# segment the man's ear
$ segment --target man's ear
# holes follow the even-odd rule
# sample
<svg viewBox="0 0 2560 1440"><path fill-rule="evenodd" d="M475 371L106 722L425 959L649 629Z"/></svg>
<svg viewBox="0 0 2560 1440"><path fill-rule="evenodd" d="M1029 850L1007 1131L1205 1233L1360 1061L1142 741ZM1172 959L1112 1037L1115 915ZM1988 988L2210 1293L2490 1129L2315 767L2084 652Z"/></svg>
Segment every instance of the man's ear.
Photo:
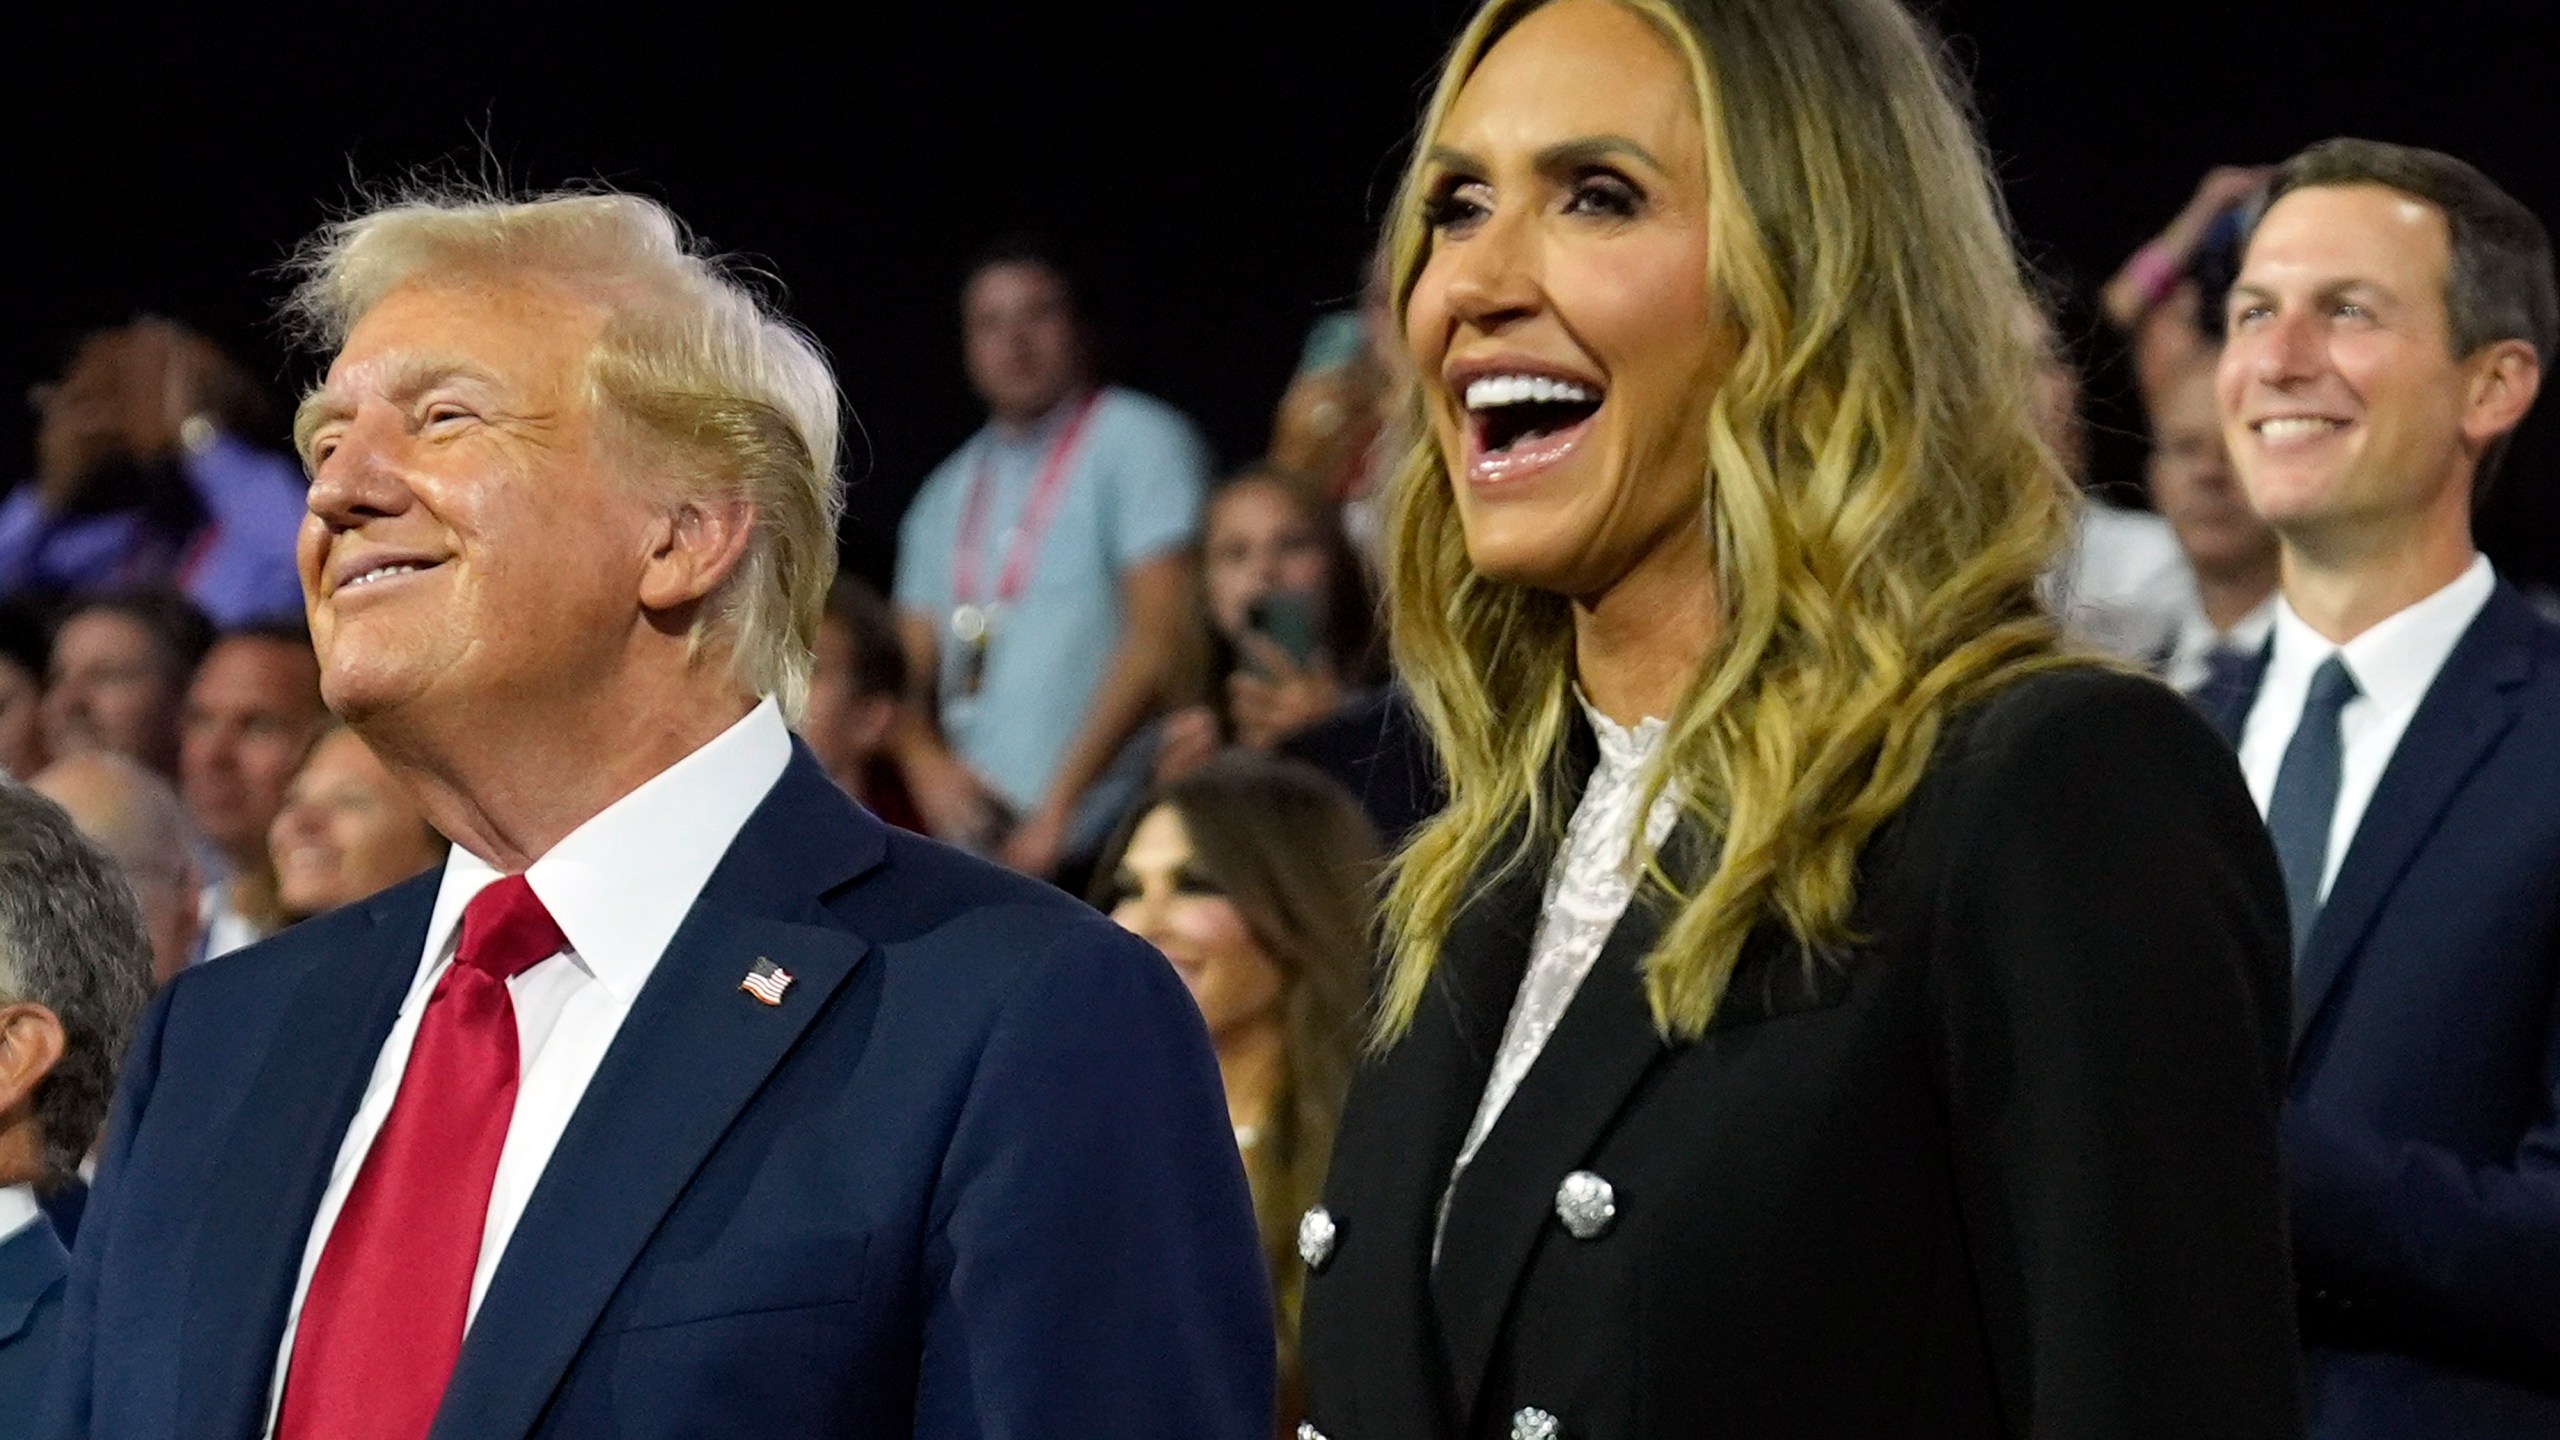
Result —
<svg viewBox="0 0 2560 1440"><path fill-rule="evenodd" d="M0 1006L0 1115L15 1111L30 1098L41 1081L56 1067L65 1051L66 1035L60 1019L48 1007L32 1002L14 1002Z"/></svg>
<svg viewBox="0 0 2560 1440"><path fill-rule="evenodd" d="M2461 425L2465 436L2475 447L2484 447L2520 424L2535 402L2541 377L2541 367L2535 349L2524 340L2508 339L2484 347L2464 363L2468 374Z"/></svg>
<svg viewBox="0 0 2560 1440"><path fill-rule="evenodd" d="M754 531L754 508L743 498L724 497L680 502L665 514L652 537L652 547L642 571L639 599L644 608L656 613L687 608L715 592L741 561Z"/></svg>

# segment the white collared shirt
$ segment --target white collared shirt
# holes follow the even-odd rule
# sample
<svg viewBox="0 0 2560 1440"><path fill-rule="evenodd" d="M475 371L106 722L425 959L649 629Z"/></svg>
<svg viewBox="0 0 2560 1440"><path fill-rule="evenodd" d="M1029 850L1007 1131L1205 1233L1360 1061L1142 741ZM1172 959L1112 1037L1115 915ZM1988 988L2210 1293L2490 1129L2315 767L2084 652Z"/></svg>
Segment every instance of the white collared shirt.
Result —
<svg viewBox="0 0 2560 1440"><path fill-rule="evenodd" d="M2226 630L2216 628L2206 616L2199 601L2182 615L2160 678L2180 692L2192 693L2210 677L2210 656L2218 647L2253 655L2263 647L2274 626L2281 599L2272 592Z"/></svg>
<svg viewBox="0 0 2560 1440"><path fill-rule="evenodd" d="M719 736L581 824L525 870L526 881L557 922L570 947L507 982L519 1032L520 1079L515 1105L495 1174L466 1317L474 1317L535 1185L636 997L738 833L787 768L792 743L775 703L768 699ZM458 846L447 860L416 974L339 1149L309 1233L270 1388L269 1428L272 1432L303 1302L329 1233L392 1106L432 988L451 964L463 907L501 873Z"/></svg>
<svg viewBox="0 0 2560 1440"><path fill-rule="evenodd" d="M2299 617L2288 602L2280 606L2274 624L2272 654L2256 700L2246 720L2239 749L2241 767L2262 815L2269 808L2283 757L2300 722L2313 673L2334 654L2340 656L2359 693L2340 712L2341 761L2339 790L2319 893L2324 901L2397 744L2453 649L2487 603L2495 588L2496 575L2488 559L2477 555L2462 575L2436 592L2368 628L2342 646L2332 643Z"/></svg>
<svg viewBox="0 0 2560 1440"><path fill-rule="evenodd" d="M34 1194L32 1185L0 1186L0 1245L7 1244L33 1225L42 1215L41 1207Z"/></svg>

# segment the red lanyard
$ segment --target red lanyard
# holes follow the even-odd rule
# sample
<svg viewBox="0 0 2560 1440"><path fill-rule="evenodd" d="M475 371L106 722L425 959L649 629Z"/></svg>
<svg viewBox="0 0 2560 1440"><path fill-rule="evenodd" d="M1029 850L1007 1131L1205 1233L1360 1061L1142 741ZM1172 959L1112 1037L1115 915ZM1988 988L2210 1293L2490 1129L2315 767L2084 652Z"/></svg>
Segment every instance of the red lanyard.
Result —
<svg viewBox="0 0 2560 1440"><path fill-rule="evenodd" d="M999 579L995 603L1009 606L1019 595L1028 577L1029 568L1055 515L1083 431L1102 398L1098 388L1086 396L1049 447L1012 538ZM955 561L955 604L963 606L981 604L979 567L988 495L993 483L993 455L983 453L962 517Z"/></svg>

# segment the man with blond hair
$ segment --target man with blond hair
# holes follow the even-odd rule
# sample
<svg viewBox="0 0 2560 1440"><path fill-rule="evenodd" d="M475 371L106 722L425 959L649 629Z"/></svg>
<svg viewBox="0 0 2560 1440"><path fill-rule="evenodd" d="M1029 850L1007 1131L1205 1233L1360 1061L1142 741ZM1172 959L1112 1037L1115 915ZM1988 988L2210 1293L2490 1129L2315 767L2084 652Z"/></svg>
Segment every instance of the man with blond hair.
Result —
<svg viewBox="0 0 2560 1440"><path fill-rule="evenodd" d="M64 1353L38 1434L59 1437L278 1436L278 1440L740 1435L1240 1437L1267 1435L1273 1350L1250 1207L1197 1009L1162 959L1058 894L872 819L790 737L834 560L836 389L813 345L696 249L657 204L593 193L513 204L486 197L408 199L327 229L306 252L296 310L335 358L296 423L312 485L299 556L325 698L399 775L455 849L442 869L178 978L149 1013L119 1096L66 1308Z"/></svg>

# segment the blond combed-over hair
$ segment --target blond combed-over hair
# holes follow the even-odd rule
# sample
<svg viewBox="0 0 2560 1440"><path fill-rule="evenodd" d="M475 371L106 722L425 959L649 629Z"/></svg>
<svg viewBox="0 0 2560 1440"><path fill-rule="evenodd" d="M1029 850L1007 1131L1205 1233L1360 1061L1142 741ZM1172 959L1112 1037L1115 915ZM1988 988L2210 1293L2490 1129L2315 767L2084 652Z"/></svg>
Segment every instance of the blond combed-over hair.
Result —
<svg viewBox="0 0 2560 1440"><path fill-rule="evenodd" d="M2036 583L2068 539L2078 495L2033 420L2037 344L2018 318L2033 304L1966 97L1932 35L1894 0L1615 0L1650 21L1686 63L1701 114L1710 202L1710 282L1742 338L1730 375L1697 406L1709 463L1704 510L1722 613L1717 643L1671 718L1662 772L1714 857L1702 877L1650 872L1671 906L1644 975L1655 1022L1667 1036L1694 1037L1706 1027L1754 930L1780 929L1813 965L1853 946L1856 870L1863 847L1912 794L1950 717L2014 677L2066 661ZM1411 1023L1448 930L1483 869L1519 863L1561 834L1574 640L1567 599L1479 574L1468 561L1446 461L1420 421L1416 397L1410 449L1392 485L1387 565L1393 651L1446 767L1451 802L1400 854L1386 905L1392 964L1375 1038L1389 1044ZM1539 0L1491 0L1467 26L1445 66L1422 131L1435 136L1476 65ZM1432 241L1422 214L1430 171L1419 146L1387 234L1400 319Z"/></svg>
<svg viewBox="0 0 2560 1440"><path fill-rule="evenodd" d="M598 411L622 422L635 485L669 505L743 499L755 516L745 554L695 621L687 641L694 653L723 647L736 682L750 694L773 696L794 724L805 706L816 634L837 561L836 534L844 501L837 468L841 412L835 378L815 341L768 303L743 267L708 252L665 206L648 198L601 189L512 198L477 187L414 187L323 228L304 244L290 266L297 282L286 311L308 342L334 352L370 308L404 285L437 278L520 277L563 285L605 306L609 315L586 367ZM307 459L308 423L296 433Z"/></svg>

